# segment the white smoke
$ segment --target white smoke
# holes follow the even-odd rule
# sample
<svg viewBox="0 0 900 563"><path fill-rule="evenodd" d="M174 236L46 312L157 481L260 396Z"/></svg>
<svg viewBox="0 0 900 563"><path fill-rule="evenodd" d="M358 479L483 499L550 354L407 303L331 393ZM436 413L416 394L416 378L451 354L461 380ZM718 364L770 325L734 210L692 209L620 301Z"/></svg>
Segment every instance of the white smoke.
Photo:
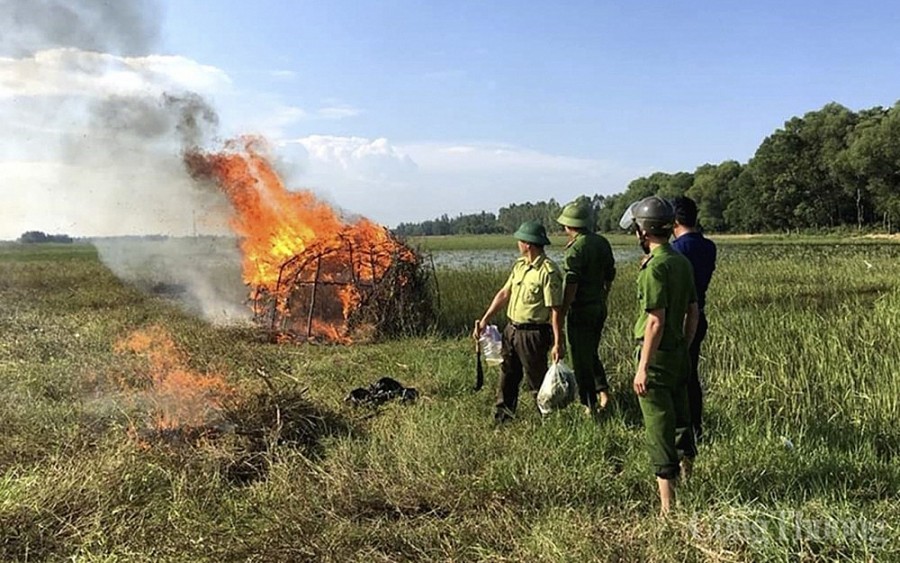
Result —
<svg viewBox="0 0 900 563"><path fill-rule="evenodd" d="M153 0L0 0L0 117L9 125L0 135L0 146L10 149L0 163L14 223L34 222L25 229L92 237L105 264L122 279L164 296L177 298L192 311L216 321L247 318L246 293L240 278L240 257L234 238L226 238L229 206L223 194L192 181L183 165L183 151L210 144L217 134L218 116L205 96L230 84L224 72L180 57L154 54L161 27L161 4ZM163 233L183 237L169 240L146 237Z"/></svg>
<svg viewBox="0 0 900 563"><path fill-rule="evenodd" d="M249 320L248 289L241 281L240 272L241 255L235 239L219 237L149 238L132 238L117 237L93 240L104 262L120 278L151 294L174 301L190 312L216 324L239 324Z"/></svg>

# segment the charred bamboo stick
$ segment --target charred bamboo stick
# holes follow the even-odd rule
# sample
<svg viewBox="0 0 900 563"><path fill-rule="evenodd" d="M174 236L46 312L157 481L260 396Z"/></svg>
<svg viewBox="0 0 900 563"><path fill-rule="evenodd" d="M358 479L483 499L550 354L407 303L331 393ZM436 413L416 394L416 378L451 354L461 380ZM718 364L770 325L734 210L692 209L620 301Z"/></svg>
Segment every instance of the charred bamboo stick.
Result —
<svg viewBox="0 0 900 563"><path fill-rule="evenodd" d="M354 265L354 254L353 252L354 248L351 240L347 240L348 251L349 255L349 260L351 276L352 281L355 283L358 281L356 273L356 269Z"/></svg>
<svg viewBox="0 0 900 563"><path fill-rule="evenodd" d="M316 300L318 282L321 264L321 256L319 256L317 260L315 279L313 285L307 322L307 329L306 331L307 337L311 337L311 330L314 311Z"/></svg>

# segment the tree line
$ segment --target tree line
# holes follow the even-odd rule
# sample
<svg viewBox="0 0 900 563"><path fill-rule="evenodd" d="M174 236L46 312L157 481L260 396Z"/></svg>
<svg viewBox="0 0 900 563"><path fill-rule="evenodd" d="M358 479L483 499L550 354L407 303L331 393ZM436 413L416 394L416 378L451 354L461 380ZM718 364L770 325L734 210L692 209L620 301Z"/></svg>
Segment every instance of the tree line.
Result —
<svg viewBox="0 0 900 563"><path fill-rule="evenodd" d="M652 194L670 198L685 195L697 201L700 223L706 231L752 233L827 230L845 228L894 232L900 222L900 101L888 110L879 106L856 112L836 103L791 119L762 141L752 158L745 165L731 159L718 164L703 164L692 172L656 173L631 181L624 192L608 196L596 195L579 197L591 204L599 231L618 231L618 221L630 203ZM552 199L546 202L513 204L500 209L497 215L484 212L450 218L446 215L433 221L400 224L395 231L402 235L512 233L524 220L540 220L552 232L560 229L556 221L563 205Z"/></svg>
<svg viewBox="0 0 900 563"><path fill-rule="evenodd" d="M19 237L18 242L25 243L72 243L74 239L70 236L65 234L47 234L41 231L26 231Z"/></svg>
<svg viewBox="0 0 900 563"><path fill-rule="evenodd" d="M419 223L401 223L394 231L397 235L408 236L420 236L465 234L513 233L523 221L536 220L543 222L549 232L562 232L562 227L555 222L565 205L551 198L548 202L527 203L515 203L501 208L497 214L484 212L469 215L461 214L454 218L444 214L440 218ZM603 196L595 196L593 206L599 210L598 204L603 201ZM593 201L586 196L579 196L579 200Z"/></svg>

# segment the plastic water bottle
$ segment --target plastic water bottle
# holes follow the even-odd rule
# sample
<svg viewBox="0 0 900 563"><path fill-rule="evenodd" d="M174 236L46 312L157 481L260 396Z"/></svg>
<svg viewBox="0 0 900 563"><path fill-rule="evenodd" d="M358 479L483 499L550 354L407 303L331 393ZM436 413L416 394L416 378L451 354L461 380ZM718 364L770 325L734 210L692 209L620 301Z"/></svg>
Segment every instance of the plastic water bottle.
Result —
<svg viewBox="0 0 900 563"><path fill-rule="evenodd" d="M483 330L479 339L482 351L484 355L485 361L491 364L498 364L502 362L501 350L502 348L501 336L499 331L495 325L488 325Z"/></svg>

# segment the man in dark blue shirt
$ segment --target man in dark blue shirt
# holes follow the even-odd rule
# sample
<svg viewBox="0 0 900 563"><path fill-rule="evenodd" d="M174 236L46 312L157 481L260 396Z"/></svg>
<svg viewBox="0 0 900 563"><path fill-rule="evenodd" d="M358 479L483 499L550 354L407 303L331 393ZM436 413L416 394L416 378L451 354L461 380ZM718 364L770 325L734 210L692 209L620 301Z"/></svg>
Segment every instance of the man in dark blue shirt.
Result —
<svg viewBox="0 0 900 563"><path fill-rule="evenodd" d="M670 245L686 257L692 263L699 308L699 320L696 333L690 347L691 370L688 380L688 396L695 439L698 444L702 437L702 390L698 373L698 366L701 344L707 332L708 326L705 310L705 297L715 267L717 250L715 243L703 236L697 227L697 207L695 202L687 197L679 197L674 200L675 213L674 240Z"/></svg>

